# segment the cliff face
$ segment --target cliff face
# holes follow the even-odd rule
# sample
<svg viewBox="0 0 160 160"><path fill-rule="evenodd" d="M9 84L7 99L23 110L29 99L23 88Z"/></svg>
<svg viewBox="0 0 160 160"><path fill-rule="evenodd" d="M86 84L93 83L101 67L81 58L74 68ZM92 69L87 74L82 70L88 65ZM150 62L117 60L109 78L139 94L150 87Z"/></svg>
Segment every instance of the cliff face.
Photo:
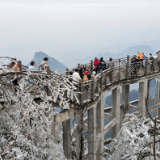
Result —
<svg viewBox="0 0 160 160"><path fill-rule="evenodd" d="M35 53L33 61L35 61L36 65L36 69L38 69L38 67L43 60L44 57L48 57L49 61L48 62L49 65L51 70L54 71L58 69L58 71L59 73L64 72L67 67L63 64L59 62L59 61L54 58L49 56L43 52L39 51L41 52L37 52Z"/></svg>

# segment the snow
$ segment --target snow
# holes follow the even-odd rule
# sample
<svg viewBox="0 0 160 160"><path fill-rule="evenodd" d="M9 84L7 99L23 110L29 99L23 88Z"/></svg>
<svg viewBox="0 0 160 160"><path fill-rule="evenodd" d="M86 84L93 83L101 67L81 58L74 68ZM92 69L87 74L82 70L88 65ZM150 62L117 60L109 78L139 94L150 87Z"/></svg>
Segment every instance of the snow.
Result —
<svg viewBox="0 0 160 160"><path fill-rule="evenodd" d="M76 93L76 88L63 76L55 73L49 76L45 74L29 72L21 78L15 74L14 78L20 78L19 85L19 89L15 89L16 86L13 85L11 81L11 76L4 76L0 81L0 92L3 93L3 98L6 102L0 104L0 159L7 160L27 160L25 159L33 160L66 160L63 150L62 129L61 123L55 126L55 137L53 136L51 128L52 121L55 114L54 109L51 103L59 103L60 107L64 109L69 109L69 103L68 103L70 96L68 95L73 94L75 98L78 93ZM38 103L34 99L38 96L40 100ZM46 86L49 92L46 94ZM33 94L35 91L37 95Z"/></svg>
<svg viewBox="0 0 160 160"><path fill-rule="evenodd" d="M108 152L107 157L108 160L118 160L122 159L129 160L138 160L139 158L143 159L146 157L153 159L153 136L150 131L152 130L153 132L153 122L148 118L139 119L133 114L126 114L121 129L117 135L112 141L112 142L109 147ZM160 132L160 123L158 123L157 126L157 132ZM157 151L159 150L158 148L158 144L156 144L156 147ZM157 153L157 158L160 158L158 152ZM155 139L159 139L158 135ZM106 146L107 147L106 150L108 147Z"/></svg>

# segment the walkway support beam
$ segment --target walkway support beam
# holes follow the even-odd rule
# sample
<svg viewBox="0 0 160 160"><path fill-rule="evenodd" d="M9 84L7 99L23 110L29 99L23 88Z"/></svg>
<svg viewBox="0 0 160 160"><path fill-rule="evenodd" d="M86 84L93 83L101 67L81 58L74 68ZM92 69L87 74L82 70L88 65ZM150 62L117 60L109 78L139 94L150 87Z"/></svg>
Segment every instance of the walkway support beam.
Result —
<svg viewBox="0 0 160 160"><path fill-rule="evenodd" d="M97 160L104 160L104 159L102 155L104 152L104 93L102 93L101 96L99 103L97 105L97 134L99 134L99 138L100 136L97 146L98 144L97 155Z"/></svg>
<svg viewBox="0 0 160 160"><path fill-rule="evenodd" d="M128 114L129 108L129 90L130 86L128 85L123 85L122 88L122 111L121 111L123 118L127 112Z"/></svg>
<svg viewBox="0 0 160 160"><path fill-rule="evenodd" d="M145 101L147 96L148 96L149 92L149 81L147 80L145 80L139 83L139 99L138 104L140 116L141 118L146 117L147 117L147 114Z"/></svg>
<svg viewBox="0 0 160 160"><path fill-rule="evenodd" d="M82 143L81 145L80 140L81 136L80 138L81 134L81 129L82 125L81 122L82 114L77 114L75 117L75 124L77 125L76 134L76 153L77 159L80 155L80 151L81 147Z"/></svg>
<svg viewBox="0 0 160 160"><path fill-rule="evenodd" d="M71 131L70 124L70 120L71 119L67 120L62 123L63 127L63 147L65 156L67 159L71 159L72 158L72 154L71 143L72 142L71 139Z"/></svg>
<svg viewBox="0 0 160 160"><path fill-rule="evenodd" d="M112 138L116 138L115 137L119 131L120 127L120 122L119 124L120 120L120 88L118 85L118 87L112 90L112 115L113 119L116 118L117 122L113 128L112 129Z"/></svg>
<svg viewBox="0 0 160 160"><path fill-rule="evenodd" d="M157 94L156 96L159 100L160 98L160 77L158 77L157 80ZM159 118L160 120L160 108L158 108L157 111L157 115Z"/></svg>
<svg viewBox="0 0 160 160"><path fill-rule="evenodd" d="M89 153L88 157L88 160L96 160L95 150L96 146L96 104L94 107L88 110L88 155Z"/></svg>

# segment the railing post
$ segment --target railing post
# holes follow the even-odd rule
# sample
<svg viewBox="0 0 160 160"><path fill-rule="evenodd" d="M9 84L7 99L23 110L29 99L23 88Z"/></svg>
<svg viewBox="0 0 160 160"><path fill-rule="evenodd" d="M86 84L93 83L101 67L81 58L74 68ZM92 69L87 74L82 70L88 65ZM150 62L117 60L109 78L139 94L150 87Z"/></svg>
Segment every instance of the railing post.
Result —
<svg viewBox="0 0 160 160"><path fill-rule="evenodd" d="M126 70L126 79L130 78L129 77L129 59L130 61L129 55L127 55L127 59Z"/></svg>
<svg viewBox="0 0 160 160"><path fill-rule="evenodd" d="M77 64L78 69L80 69L80 64Z"/></svg>
<svg viewBox="0 0 160 160"><path fill-rule="evenodd" d="M157 58L154 58L153 61L153 74L157 65Z"/></svg>
<svg viewBox="0 0 160 160"><path fill-rule="evenodd" d="M80 82L80 104L83 105L83 80L80 80L79 84Z"/></svg>
<svg viewBox="0 0 160 160"><path fill-rule="evenodd" d="M71 140L72 142L71 137L71 132L70 123L70 119L67 120L62 123L63 129L63 147L65 156L67 159L71 159L72 157Z"/></svg>
<svg viewBox="0 0 160 160"><path fill-rule="evenodd" d="M104 152L104 97L105 99L104 94L103 92L101 95L101 97L96 107L96 118L97 122L96 127L97 131L96 129L97 135L99 134L100 136L98 141L99 145L98 143L97 154L97 160L104 160L103 156L102 155Z"/></svg>
<svg viewBox="0 0 160 160"><path fill-rule="evenodd" d="M136 78L138 75L138 65L140 64L135 64L136 68L135 67L136 74Z"/></svg>
<svg viewBox="0 0 160 160"><path fill-rule="evenodd" d="M47 75L50 75L51 71L50 72L50 67L48 66L46 67Z"/></svg>
<svg viewBox="0 0 160 160"><path fill-rule="evenodd" d="M67 77L69 74L69 70L70 69L66 68L66 73Z"/></svg>
<svg viewBox="0 0 160 160"><path fill-rule="evenodd" d="M116 118L116 123L114 127L113 126L112 131L111 135L112 133L112 138L115 138L118 132L119 132L120 126L120 88L118 85L118 87L112 90L112 117L113 119Z"/></svg>
<svg viewBox="0 0 160 160"><path fill-rule="evenodd" d="M123 116L124 119L125 114L128 113L129 109L129 93L130 85L123 85L122 88L122 106L123 106L121 111L121 115Z"/></svg>
<svg viewBox="0 0 160 160"><path fill-rule="evenodd" d="M81 136L80 132L81 134L82 125L81 121L83 117L83 115L81 114L76 114L75 117L75 123L77 126L76 133L77 131L76 136L76 155L78 159L80 155L80 152L82 144L80 140L81 140Z"/></svg>
<svg viewBox="0 0 160 160"><path fill-rule="evenodd" d="M19 72L22 72L22 65L21 61L18 61L18 64Z"/></svg>
<svg viewBox="0 0 160 160"><path fill-rule="evenodd" d="M88 156L88 160L96 160L96 157L95 153L96 143L95 144L96 140L96 105L94 105L94 107L88 110L88 151L89 155Z"/></svg>
<svg viewBox="0 0 160 160"><path fill-rule="evenodd" d="M145 64L145 74L147 77L148 73L148 59L146 59Z"/></svg>
<svg viewBox="0 0 160 160"><path fill-rule="evenodd" d="M111 75L110 74L111 77L110 78L111 82L112 84L114 80L114 76L113 72L114 74L113 67L112 65L111 67L111 73L110 71Z"/></svg>
<svg viewBox="0 0 160 160"><path fill-rule="evenodd" d="M160 77L158 77L157 80L157 93L156 98L160 99ZM158 119L160 119L160 107L159 109L158 107L157 112Z"/></svg>
<svg viewBox="0 0 160 160"><path fill-rule="evenodd" d="M121 74L120 69L120 62L121 60L119 58L119 77L118 77L120 81L120 72Z"/></svg>
<svg viewBox="0 0 160 160"><path fill-rule="evenodd" d="M93 69L93 60L91 60L90 63L90 67L91 71L90 71L92 75Z"/></svg>
<svg viewBox="0 0 160 160"><path fill-rule="evenodd" d="M101 80L100 84L101 92L103 91L103 80L102 73L102 69L100 70Z"/></svg>
<svg viewBox="0 0 160 160"><path fill-rule="evenodd" d="M145 100L149 93L149 80L145 79L147 80L145 80L141 82L139 82L139 98L138 105L139 111L141 118L146 117L147 117L146 104ZM148 108L148 104L147 102L147 106Z"/></svg>
<svg viewBox="0 0 160 160"><path fill-rule="evenodd" d="M95 91L95 77L92 77L92 82L91 95L92 100L94 101Z"/></svg>

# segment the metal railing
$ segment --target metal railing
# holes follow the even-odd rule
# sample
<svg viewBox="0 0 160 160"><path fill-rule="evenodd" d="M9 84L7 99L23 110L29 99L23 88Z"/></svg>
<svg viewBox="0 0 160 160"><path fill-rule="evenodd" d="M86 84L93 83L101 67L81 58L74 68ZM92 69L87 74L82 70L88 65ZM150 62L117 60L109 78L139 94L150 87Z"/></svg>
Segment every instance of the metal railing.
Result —
<svg viewBox="0 0 160 160"><path fill-rule="evenodd" d="M79 97L80 104L82 105L90 101L94 101L95 98L99 96L100 96L101 92L107 88L109 86L120 81L145 76L156 73L160 71L160 60L156 58L156 59L153 60L153 62L148 62L148 59L132 64L129 56L125 57L127 58L122 58L113 60L114 64L114 66L113 68L109 68L105 70L102 71L90 80L86 82L83 82L83 80L80 81L78 85L78 91L82 93L81 94ZM89 72L92 73L92 69L94 69L94 66L92 60L91 63L85 64L89 69ZM68 72L72 70L73 71L74 71L75 68L71 69L71 70L67 69L64 75L68 76ZM108 63L108 61L104 61L107 63Z"/></svg>

